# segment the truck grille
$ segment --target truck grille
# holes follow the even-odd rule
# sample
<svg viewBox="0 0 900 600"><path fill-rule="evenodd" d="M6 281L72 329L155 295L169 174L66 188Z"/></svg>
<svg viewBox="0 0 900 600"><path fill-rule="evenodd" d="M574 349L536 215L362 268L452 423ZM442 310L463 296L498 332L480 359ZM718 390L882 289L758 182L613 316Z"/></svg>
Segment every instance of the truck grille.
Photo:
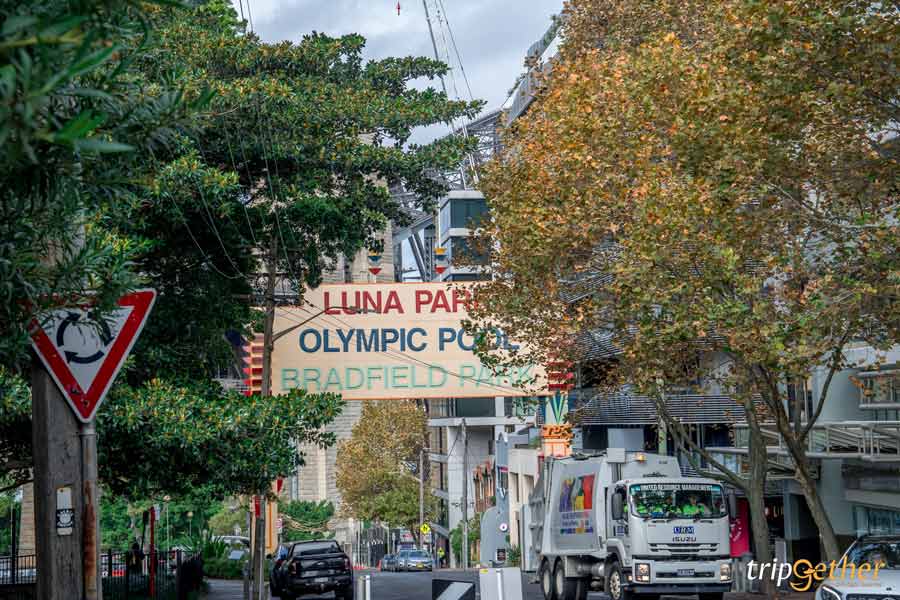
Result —
<svg viewBox="0 0 900 600"><path fill-rule="evenodd" d="M669 552L675 554L690 554L700 552L715 553L718 549L718 543L650 543L649 547L651 551L662 552Z"/></svg>
<svg viewBox="0 0 900 600"><path fill-rule="evenodd" d="M681 577L694 578L713 578L715 573L711 572L696 572L691 575L680 575L676 572L657 572L656 576L660 578L677 578Z"/></svg>

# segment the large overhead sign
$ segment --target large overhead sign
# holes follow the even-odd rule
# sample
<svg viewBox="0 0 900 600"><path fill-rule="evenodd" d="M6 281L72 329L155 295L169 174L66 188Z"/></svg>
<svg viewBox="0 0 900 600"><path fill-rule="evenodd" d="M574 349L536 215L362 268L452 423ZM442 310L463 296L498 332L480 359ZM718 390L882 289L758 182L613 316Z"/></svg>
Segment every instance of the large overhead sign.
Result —
<svg viewBox="0 0 900 600"><path fill-rule="evenodd" d="M544 375L543 370L532 365L510 368L499 374L483 364L474 353L475 339L463 331L462 322L466 317L467 291L465 285L438 283L395 283L391 284L349 284L325 285L307 292L304 306L279 308L276 312L275 332L296 328L277 340L272 359L274 393L282 393L298 387L311 392L335 392L349 400L508 396L526 396L539 387ZM489 341L502 351L516 349L516 344L499 331L486 332Z"/></svg>

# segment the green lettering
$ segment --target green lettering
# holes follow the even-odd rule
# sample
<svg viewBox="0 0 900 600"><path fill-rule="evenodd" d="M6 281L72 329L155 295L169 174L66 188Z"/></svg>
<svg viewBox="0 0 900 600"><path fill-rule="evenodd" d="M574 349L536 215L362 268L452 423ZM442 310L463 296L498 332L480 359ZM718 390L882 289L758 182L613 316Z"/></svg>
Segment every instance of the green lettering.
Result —
<svg viewBox="0 0 900 600"><path fill-rule="evenodd" d="M439 388L445 385L447 377L447 372L440 367L434 366L429 366L428 376L429 384L429 388ZM440 382L435 383L434 377L435 373L439 374L441 378Z"/></svg>
<svg viewBox="0 0 900 600"><path fill-rule="evenodd" d="M315 368L304 368L302 378L302 387L307 390L310 390L310 384L314 382L316 385L315 391L317 392L321 391L320 379L321 373L319 369Z"/></svg>
<svg viewBox="0 0 900 600"><path fill-rule="evenodd" d="M365 379L362 369L352 367L348 367L345 371L346 385L345 390L355 390L361 388ZM352 374L356 374L358 377L358 383L354 384Z"/></svg>
<svg viewBox="0 0 900 600"><path fill-rule="evenodd" d="M339 392L342 390L342 385L336 368L331 368L328 373L327 379L324 387L324 391L328 391L331 386L335 386Z"/></svg>
<svg viewBox="0 0 900 600"><path fill-rule="evenodd" d="M409 367L404 365L392 366L390 372L390 388L408 388L409 386L408 382L406 381L409 376Z"/></svg>
<svg viewBox="0 0 900 600"><path fill-rule="evenodd" d="M297 369L284 368L281 373L281 386L283 390L295 389L299 386L298 377L299 373Z"/></svg>
<svg viewBox="0 0 900 600"><path fill-rule="evenodd" d="M476 373L476 369L474 365L470 364L464 364L460 367L459 376L459 383L460 387L464 387L466 379L474 378Z"/></svg>

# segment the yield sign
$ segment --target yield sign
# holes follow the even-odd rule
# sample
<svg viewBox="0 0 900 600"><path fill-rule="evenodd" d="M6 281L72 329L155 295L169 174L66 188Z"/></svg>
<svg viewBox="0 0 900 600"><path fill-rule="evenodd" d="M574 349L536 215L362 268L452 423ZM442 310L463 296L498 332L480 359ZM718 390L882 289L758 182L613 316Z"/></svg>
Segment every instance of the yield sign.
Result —
<svg viewBox="0 0 900 600"><path fill-rule="evenodd" d="M32 323L31 343L35 351L59 387L78 419L85 423L90 422L142 329L156 296L156 291L148 289L130 293L120 298L117 308L105 315L99 323L88 318L89 307L69 307L52 311L43 326L35 319Z"/></svg>

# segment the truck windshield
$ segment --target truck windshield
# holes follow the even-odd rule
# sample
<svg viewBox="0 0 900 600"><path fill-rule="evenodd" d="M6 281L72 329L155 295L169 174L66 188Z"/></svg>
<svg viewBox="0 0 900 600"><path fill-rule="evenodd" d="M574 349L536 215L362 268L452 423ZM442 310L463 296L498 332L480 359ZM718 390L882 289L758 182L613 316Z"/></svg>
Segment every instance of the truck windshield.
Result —
<svg viewBox="0 0 900 600"><path fill-rule="evenodd" d="M726 515L725 497L721 486L713 484L659 483L657 484L634 484L629 488L631 508L637 516L647 518L718 518Z"/></svg>

